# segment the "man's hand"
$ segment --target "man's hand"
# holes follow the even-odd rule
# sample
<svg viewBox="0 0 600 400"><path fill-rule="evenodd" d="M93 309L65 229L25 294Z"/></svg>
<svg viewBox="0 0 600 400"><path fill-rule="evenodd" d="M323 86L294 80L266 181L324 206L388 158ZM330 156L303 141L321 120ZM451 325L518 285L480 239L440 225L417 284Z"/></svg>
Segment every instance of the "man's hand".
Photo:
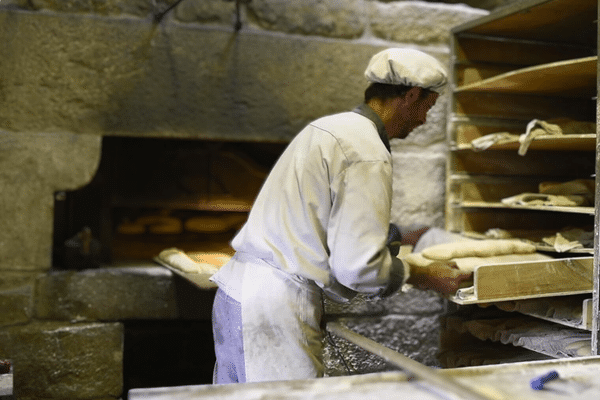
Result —
<svg viewBox="0 0 600 400"><path fill-rule="evenodd" d="M451 262L436 262L426 267L421 267L410 264L410 277L406 282L420 289L427 290L434 290L443 294L454 294L460 287L461 282L472 279L472 273L466 273L459 270L455 263Z"/></svg>
<svg viewBox="0 0 600 400"><path fill-rule="evenodd" d="M401 235L401 241L403 245L409 245L416 246L416 244L424 233L428 231L430 227L422 225L411 225L409 226L402 226L398 227Z"/></svg>

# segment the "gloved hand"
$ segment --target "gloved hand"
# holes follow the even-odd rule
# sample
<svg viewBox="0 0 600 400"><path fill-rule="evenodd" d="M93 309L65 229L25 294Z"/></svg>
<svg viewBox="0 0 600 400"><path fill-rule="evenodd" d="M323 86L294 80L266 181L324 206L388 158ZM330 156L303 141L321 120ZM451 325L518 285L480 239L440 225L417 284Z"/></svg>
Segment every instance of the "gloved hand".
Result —
<svg viewBox="0 0 600 400"><path fill-rule="evenodd" d="M461 286L462 282L472 279L472 274L459 270L455 262L451 261L439 261L424 267L420 267L409 263L410 269L410 277L406 282L422 290L433 290L446 295L455 293Z"/></svg>

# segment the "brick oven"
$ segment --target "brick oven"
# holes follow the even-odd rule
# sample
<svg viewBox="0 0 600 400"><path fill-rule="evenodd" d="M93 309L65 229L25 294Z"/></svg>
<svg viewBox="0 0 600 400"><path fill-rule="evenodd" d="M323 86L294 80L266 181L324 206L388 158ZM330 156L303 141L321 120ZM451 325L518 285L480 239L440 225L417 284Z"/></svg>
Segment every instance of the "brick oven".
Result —
<svg viewBox="0 0 600 400"><path fill-rule="evenodd" d="M78 270L85 274L95 270L145 268L156 266L152 261L162 250L173 247L190 252L217 252L234 254L229 244L235 233L245 221L252 204L269 170L285 147L286 143L122 137L103 137L98 169L89 184L73 191L60 191L55 194L52 270ZM120 319L124 330L124 388L210 383L214 360L210 314L213 291L201 292L177 276L172 276L176 298L190 307L200 309L181 313L176 317L148 319L136 315ZM155 367L158 359L164 360L163 367Z"/></svg>

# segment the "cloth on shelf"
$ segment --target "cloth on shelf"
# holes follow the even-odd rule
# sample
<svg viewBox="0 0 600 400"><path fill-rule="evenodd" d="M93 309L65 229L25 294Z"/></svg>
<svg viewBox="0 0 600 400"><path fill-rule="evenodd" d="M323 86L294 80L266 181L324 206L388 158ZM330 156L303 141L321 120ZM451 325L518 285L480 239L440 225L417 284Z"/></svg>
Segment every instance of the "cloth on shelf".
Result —
<svg viewBox="0 0 600 400"><path fill-rule="evenodd" d="M541 240L546 244L551 246L558 252L566 252L573 249L584 248L593 248L594 237L593 232L577 228L574 228L561 231L552 236L545 237Z"/></svg>
<svg viewBox="0 0 600 400"><path fill-rule="evenodd" d="M577 241L571 241L562 236L560 233L558 233L552 237L543 238L543 242L551 246L558 252L566 252L572 250L572 249L583 248L583 245Z"/></svg>
<svg viewBox="0 0 600 400"><path fill-rule="evenodd" d="M487 230L484 234L484 236L490 239L508 239L512 238L512 234L508 231L503 229L497 228L492 228Z"/></svg>
<svg viewBox="0 0 600 400"><path fill-rule="evenodd" d="M476 151L480 151L485 150L495 144L500 144L518 142L520 143L518 154L522 156L526 155L528 149L531 143L536 137L545 136L556 136L574 134L588 134L596 132L596 125L594 122L578 121L567 118L557 118L546 121L535 119L531 120L526 126L525 134L517 134L506 132L502 132L492 133L475 139L471 141L472 148Z"/></svg>
<svg viewBox="0 0 600 400"><path fill-rule="evenodd" d="M502 199L501 202L506 205L513 206L562 206L567 207L590 206L594 204L595 184L594 179L578 179L565 182L558 182L548 181L539 183L539 193L523 193Z"/></svg>
<svg viewBox="0 0 600 400"><path fill-rule="evenodd" d="M539 183L539 193L554 195L565 195L570 196L572 195L585 197L590 206L594 203L595 187L595 179L578 179L565 182L556 182L548 181Z"/></svg>
<svg viewBox="0 0 600 400"><path fill-rule="evenodd" d="M515 142L519 139L519 134L512 134L508 132L499 132L486 135L478 138L471 141L471 145L475 151L481 151L485 150L495 144L501 144Z"/></svg>
<svg viewBox="0 0 600 400"><path fill-rule="evenodd" d="M465 320L458 318L451 318L446 321L446 328L462 333L467 332L479 339L525 347L554 357L569 357L590 355L590 347L589 332L573 328L564 327L557 324L519 316L508 318L484 319Z"/></svg>
<svg viewBox="0 0 600 400"><path fill-rule="evenodd" d="M556 195L537 193L521 193L521 194L501 199L501 203L510 206L543 206L570 207L587 206L589 203L585 196L575 195Z"/></svg>
<svg viewBox="0 0 600 400"><path fill-rule="evenodd" d="M539 136L556 135L562 135L563 131L559 125L553 124L543 121L536 119L534 119L528 123L525 134L521 135L519 138L520 146L518 152L519 155L523 156L526 154L529 147L531 143L535 138Z"/></svg>

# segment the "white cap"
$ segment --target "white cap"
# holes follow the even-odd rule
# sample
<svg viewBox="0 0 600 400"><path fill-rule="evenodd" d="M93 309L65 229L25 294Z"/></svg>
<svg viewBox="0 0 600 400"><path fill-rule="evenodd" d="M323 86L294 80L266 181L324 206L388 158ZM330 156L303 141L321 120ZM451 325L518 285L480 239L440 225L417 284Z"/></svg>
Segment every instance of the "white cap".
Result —
<svg viewBox="0 0 600 400"><path fill-rule="evenodd" d="M431 56L423 52L414 49L390 48L375 54L371 59L365 71L365 76L368 81L373 82L396 85L417 86L441 93L445 87L448 81L446 70L438 60Z"/></svg>

